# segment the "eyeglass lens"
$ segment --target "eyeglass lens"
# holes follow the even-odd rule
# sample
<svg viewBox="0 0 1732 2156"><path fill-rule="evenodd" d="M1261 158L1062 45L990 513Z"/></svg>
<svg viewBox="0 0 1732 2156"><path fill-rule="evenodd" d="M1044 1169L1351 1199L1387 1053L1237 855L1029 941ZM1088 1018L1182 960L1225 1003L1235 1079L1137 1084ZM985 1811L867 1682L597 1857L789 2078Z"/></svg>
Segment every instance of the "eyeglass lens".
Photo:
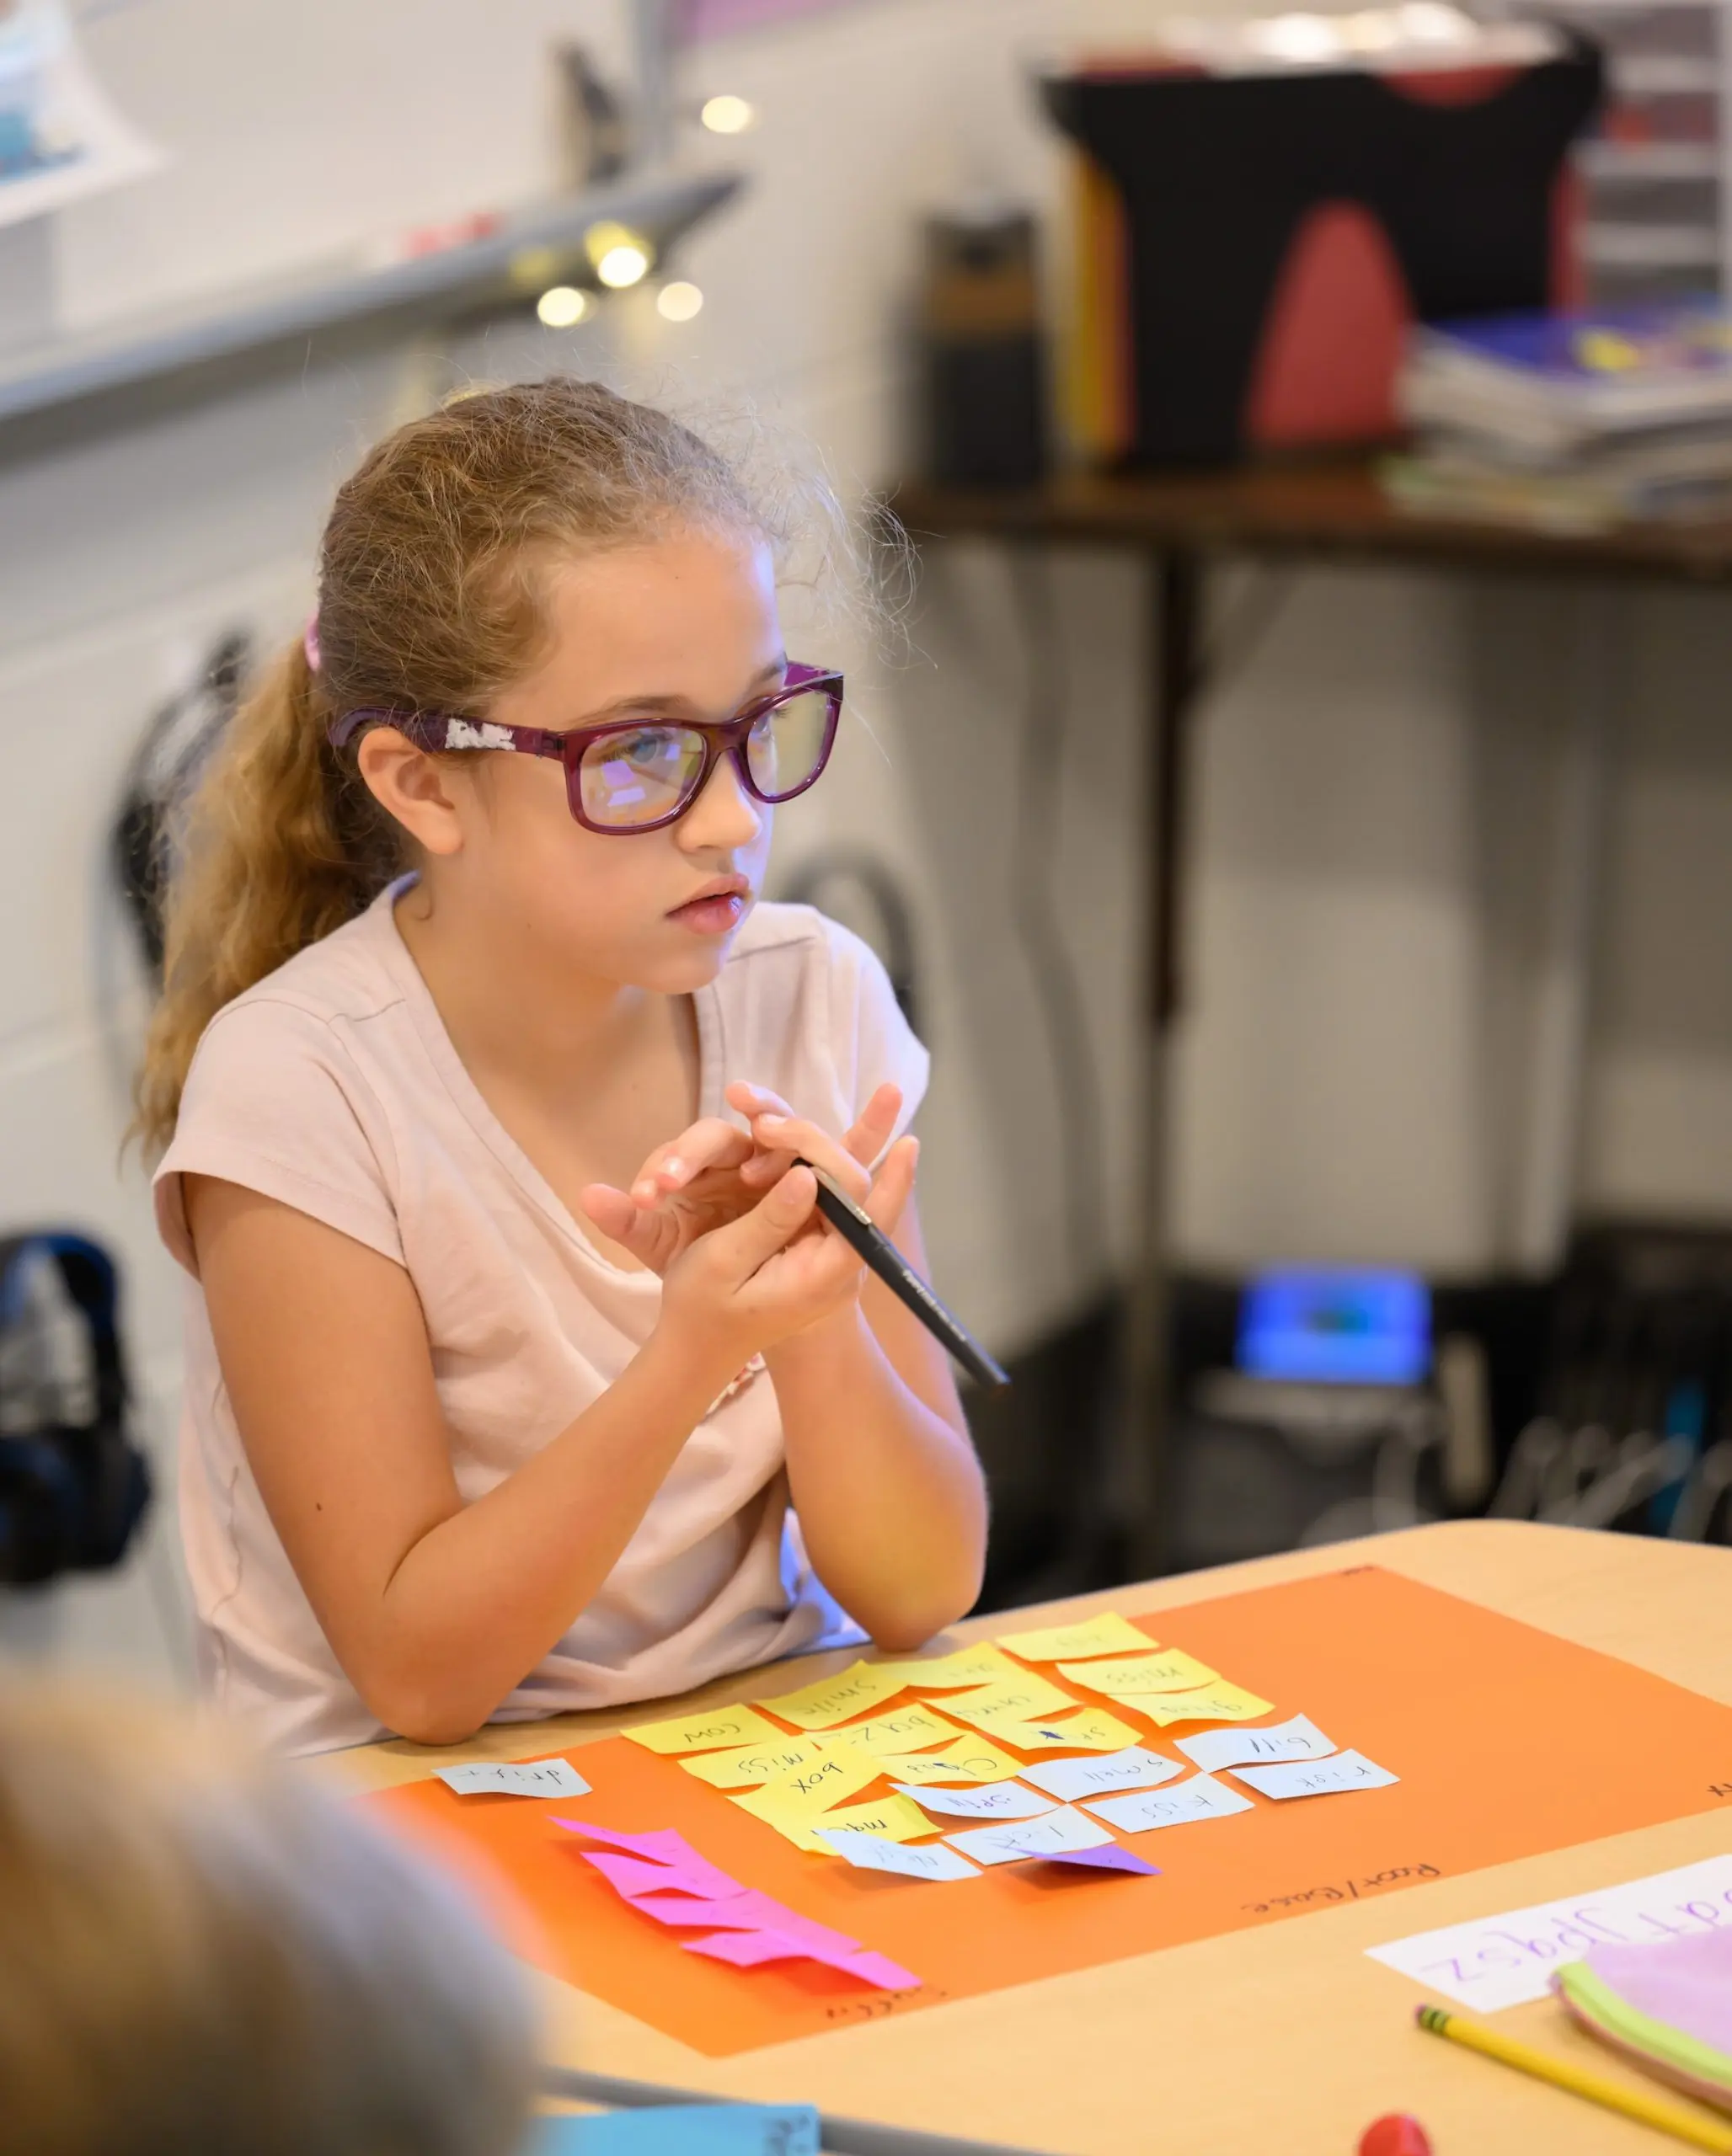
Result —
<svg viewBox="0 0 1732 2156"><path fill-rule="evenodd" d="M591 823L611 829L627 829L661 820L687 804L697 786L704 762L705 740L699 729L686 726L649 724L601 737L586 745L580 766L582 808ZM755 786L772 800L794 792L812 777L824 755L831 703L827 693L815 691L790 698L759 718L747 743L747 761Z"/></svg>

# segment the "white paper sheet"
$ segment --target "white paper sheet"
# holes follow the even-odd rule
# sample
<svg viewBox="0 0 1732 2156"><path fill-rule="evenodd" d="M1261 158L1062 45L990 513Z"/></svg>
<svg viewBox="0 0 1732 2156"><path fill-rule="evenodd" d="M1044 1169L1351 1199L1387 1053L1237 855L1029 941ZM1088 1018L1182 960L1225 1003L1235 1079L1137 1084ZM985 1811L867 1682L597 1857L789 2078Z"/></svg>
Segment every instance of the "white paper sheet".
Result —
<svg viewBox="0 0 1732 2156"><path fill-rule="evenodd" d="M951 1846L981 1865L992 1865L1038 1857L1055 1851L1105 1846L1115 1837L1077 1811L1061 1806L1036 1819L1018 1822L1004 1822L947 1837Z"/></svg>
<svg viewBox="0 0 1732 2156"><path fill-rule="evenodd" d="M1553 1971L1601 1944L1635 1944L1732 1925L1732 1855L1721 1855L1630 1882L1403 1938L1367 1951L1371 1956L1426 1988L1479 2011L1488 2012L1543 1998Z"/></svg>
<svg viewBox="0 0 1732 2156"><path fill-rule="evenodd" d="M903 1876L939 1881L954 1881L981 1876L977 1868L942 1843L918 1848L895 1844L877 1836L849 1829L815 1829L817 1838L856 1867Z"/></svg>
<svg viewBox="0 0 1732 2156"><path fill-rule="evenodd" d="M1362 1789L1376 1789L1395 1785L1400 1778L1354 1750L1326 1758L1257 1765L1243 1765L1231 1769L1235 1779L1249 1785L1261 1795L1278 1800L1303 1799Z"/></svg>
<svg viewBox="0 0 1732 2156"><path fill-rule="evenodd" d="M564 1758L528 1763L474 1763L434 1770L437 1777L459 1795L500 1794L541 1798L581 1796L591 1793L591 1785Z"/></svg>
<svg viewBox="0 0 1732 2156"><path fill-rule="evenodd" d="M950 1788L894 1782L891 1786L929 1812L981 1819L1023 1819L1049 1812L1055 1807L1052 1798L1024 1788L1013 1780L980 1786Z"/></svg>
<svg viewBox="0 0 1732 2156"><path fill-rule="evenodd" d="M1198 1820L1227 1816L1254 1808L1251 1800L1226 1784L1199 1773L1174 1788L1125 1796L1088 1803L1088 1811L1123 1832L1135 1833Z"/></svg>
<svg viewBox="0 0 1732 2156"><path fill-rule="evenodd" d="M1130 1790L1156 1788L1187 1771L1181 1764L1139 1746L1133 1746L1115 1753L1097 1757L1069 1758L1025 1765L1023 1777L1056 1799L1070 1801Z"/></svg>
<svg viewBox="0 0 1732 2156"><path fill-rule="evenodd" d="M1324 1757L1335 1750L1335 1744L1302 1714L1284 1723L1263 1728L1214 1730L1176 1740L1176 1747L1200 1769L1212 1773L1243 1764L1277 1763Z"/></svg>

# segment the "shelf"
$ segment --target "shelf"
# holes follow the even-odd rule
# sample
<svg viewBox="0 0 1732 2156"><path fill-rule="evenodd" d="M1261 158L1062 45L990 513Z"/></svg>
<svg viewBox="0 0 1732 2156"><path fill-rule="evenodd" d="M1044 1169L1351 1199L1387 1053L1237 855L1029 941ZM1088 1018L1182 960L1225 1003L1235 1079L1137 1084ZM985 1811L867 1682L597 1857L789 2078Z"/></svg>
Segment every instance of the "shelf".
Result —
<svg viewBox="0 0 1732 2156"><path fill-rule="evenodd" d="M647 237L660 258L743 185L742 175L673 176L651 173L511 214L483 237L374 267L354 255L197 305L0 354L0 458L32 454L71 435L126 424L194 398L218 392L291 359L295 364L414 328L454 323L522 306L550 285L588 275L584 237L596 222L616 221Z"/></svg>
<svg viewBox="0 0 1732 2156"><path fill-rule="evenodd" d="M1576 152L1579 167L1594 181L1608 184L1636 184L1671 182L1713 182L1719 178L1719 154L1715 144L1665 141L1628 142L1601 139L1585 144Z"/></svg>
<svg viewBox="0 0 1732 2156"><path fill-rule="evenodd" d="M1583 232L1583 258L1594 268L1609 270L1709 270L1717 266L1719 258L1719 235L1716 227L1653 223L1618 223L1609 221L1590 223Z"/></svg>

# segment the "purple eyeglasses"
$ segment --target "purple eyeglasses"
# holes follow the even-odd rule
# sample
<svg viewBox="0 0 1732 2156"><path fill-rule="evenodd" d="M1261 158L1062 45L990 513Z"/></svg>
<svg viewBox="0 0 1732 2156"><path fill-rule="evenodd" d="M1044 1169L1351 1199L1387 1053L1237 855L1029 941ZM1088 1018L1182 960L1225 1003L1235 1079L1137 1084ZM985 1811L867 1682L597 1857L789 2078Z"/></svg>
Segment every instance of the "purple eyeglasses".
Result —
<svg viewBox="0 0 1732 2156"><path fill-rule="evenodd" d="M569 811L580 825L602 835L632 835L665 827L684 815L704 789L719 757L730 754L746 791L765 804L780 804L806 791L821 775L831 751L843 697L843 676L834 670L790 664L783 687L745 706L733 718L715 724L649 720L617 722L561 732L504 724L458 714L378 707L353 707L333 721L328 733L333 746L340 750L368 726L388 725L427 751L500 750L555 759L564 764Z"/></svg>

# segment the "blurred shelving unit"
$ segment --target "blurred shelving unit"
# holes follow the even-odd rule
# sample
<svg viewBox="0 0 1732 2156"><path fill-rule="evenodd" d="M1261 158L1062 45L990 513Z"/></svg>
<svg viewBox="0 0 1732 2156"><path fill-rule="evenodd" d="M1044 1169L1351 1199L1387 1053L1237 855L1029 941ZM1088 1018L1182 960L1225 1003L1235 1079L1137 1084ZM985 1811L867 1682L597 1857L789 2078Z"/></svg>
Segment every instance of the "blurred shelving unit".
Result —
<svg viewBox="0 0 1732 2156"><path fill-rule="evenodd" d="M1543 15L1592 36L1606 51L1608 98L1598 132L1579 153L1578 166L1586 194L1583 253L1590 300L1603 305L1732 290L1732 214L1728 211L1728 149L1732 141L1732 44L1724 19L1727 0L1563 0L1554 8L1521 0L1510 13Z"/></svg>

